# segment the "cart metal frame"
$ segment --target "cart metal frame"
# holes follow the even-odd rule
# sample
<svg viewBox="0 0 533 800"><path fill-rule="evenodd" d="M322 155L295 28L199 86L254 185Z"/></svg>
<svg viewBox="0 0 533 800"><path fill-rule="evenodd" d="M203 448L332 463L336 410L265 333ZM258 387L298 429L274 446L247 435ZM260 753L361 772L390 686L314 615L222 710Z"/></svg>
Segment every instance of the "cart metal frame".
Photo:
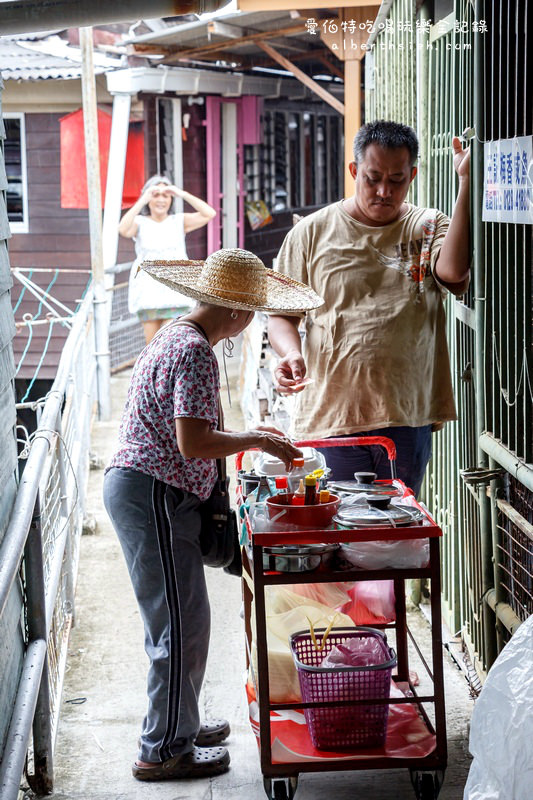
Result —
<svg viewBox="0 0 533 800"><path fill-rule="evenodd" d="M257 697L260 719L260 761L267 797L277 800L294 797L299 773L409 768L417 800L435 800L441 788L447 763L447 751L442 648L440 555L439 542L442 532L424 507L417 503L417 507L426 516L423 524L399 528L371 528L342 530L342 542L385 540L429 539L429 566L422 568L367 570L356 569L337 571L322 567L311 572L285 573L266 571L263 567L263 547L276 545L339 542L339 532L320 529L297 532L253 532L247 513L245 518L252 558L244 547L243 568L253 580L253 593L244 579L243 587L247 664L249 669L252 638L251 624L252 598L255 602L257 662ZM359 758L353 761L329 759L323 762L272 763L270 711L301 710L321 705L317 703L271 703L270 696L265 602L265 587L306 583L373 581L394 580L396 618L394 622L372 627L396 630L397 669L392 679L408 684L412 696L399 699L330 702L328 706L410 703L416 706L429 731L436 736L436 749L424 758ZM405 580L423 578L431 580L431 632L432 670L428 664L407 624L405 593ZM330 447L378 444L386 448L391 462L391 475L395 476L395 447L391 440L380 437L348 437L340 439L300 441L297 446ZM419 695L409 676L408 638L412 644L433 684L433 693ZM435 727L431 722L422 704L434 704ZM241 468L243 453L238 453L236 460L237 471ZM238 486L237 501L242 505L243 497ZM406 488L406 494L412 496L412 492Z"/></svg>

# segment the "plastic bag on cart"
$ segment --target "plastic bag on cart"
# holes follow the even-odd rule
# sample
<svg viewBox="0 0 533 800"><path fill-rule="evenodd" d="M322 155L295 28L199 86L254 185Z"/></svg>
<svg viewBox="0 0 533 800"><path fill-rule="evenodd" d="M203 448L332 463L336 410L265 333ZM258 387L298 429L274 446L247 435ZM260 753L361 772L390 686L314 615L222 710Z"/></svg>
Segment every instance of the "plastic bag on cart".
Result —
<svg viewBox="0 0 533 800"><path fill-rule="evenodd" d="M411 540L394 540L342 543L340 549L340 555L351 564L361 569L425 568L429 562L429 539L413 539Z"/></svg>
<svg viewBox="0 0 533 800"><path fill-rule="evenodd" d="M265 591L265 604L268 650L269 679L270 683L270 698L272 702L295 702L302 701L298 676L291 653L289 639L292 634L300 630L309 630L310 621L315 627L326 626L336 614L335 626L355 627L353 621L347 616L338 612L334 608L301 596L282 586L268 586ZM251 662L253 675L257 677L257 658L255 620L255 613L252 612L252 643Z"/></svg>
<svg viewBox="0 0 533 800"><path fill-rule="evenodd" d="M380 640L374 636L349 639L340 644L333 647L320 664L321 668L330 669L337 669L340 667L354 667L375 666L383 663L388 658Z"/></svg>
<svg viewBox="0 0 533 800"><path fill-rule="evenodd" d="M351 597L348 591L353 587L354 583L340 583L295 584L291 585L291 592L304 598L307 598L334 609L351 601Z"/></svg>
<svg viewBox="0 0 533 800"><path fill-rule="evenodd" d="M347 592L351 601L339 607L339 611L349 616L356 625L370 625L378 623L387 623L395 620L395 606L394 583L391 579L381 581L363 581L355 583Z"/></svg>
<svg viewBox="0 0 533 800"><path fill-rule="evenodd" d="M502 651L491 668L481 693L475 705L471 721L469 747L474 759L471 765L462 800L524 800L532 795L533 775L533 646L533 614L522 624Z"/></svg>

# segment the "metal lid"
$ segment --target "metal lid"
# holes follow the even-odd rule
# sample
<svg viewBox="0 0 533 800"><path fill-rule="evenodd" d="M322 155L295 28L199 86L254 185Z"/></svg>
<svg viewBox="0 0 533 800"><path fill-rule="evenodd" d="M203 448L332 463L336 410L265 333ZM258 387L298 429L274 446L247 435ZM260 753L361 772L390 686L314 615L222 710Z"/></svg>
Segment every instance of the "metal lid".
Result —
<svg viewBox="0 0 533 800"><path fill-rule="evenodd" d="M422 511L411 506L396 504L391 504L385 509L376 508L368 505L354 505L342 506L336 516L333 517L333 521L345 527L361 527L376 526L393 527L417 524L423 521L424 515Z"/></svg>
<svg viewBox="0 0 533 800"><path fill-rule="evenodd" d="M328 482L328 486L337 491L358 494L362 493L367 494L389 496L398 496L402 494L402 489L391 483L362 483L356 480L348 480L346 481L332 481Z"/></svg>

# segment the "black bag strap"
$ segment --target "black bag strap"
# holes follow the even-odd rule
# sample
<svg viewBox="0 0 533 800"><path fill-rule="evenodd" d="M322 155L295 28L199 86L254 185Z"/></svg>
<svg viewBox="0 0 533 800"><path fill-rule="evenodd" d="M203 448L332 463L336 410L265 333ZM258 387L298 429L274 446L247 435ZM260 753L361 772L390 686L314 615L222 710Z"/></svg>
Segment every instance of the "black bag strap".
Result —
<svg viewBox="0 0 533 800"><path fill-rule="evenodd" d="M226 481L226 457L222 458L216 458L217 466L217 470L220 480L224 482ZM223 411L219 392L218 399L218 422L217 429L220 431L224 431L224 422Z"/></svg>
<svg viewBox="0 0 533 800"><path fill-rule="evenodd" d="M208 342L208 338L206 333L202 326L191 320L178 319L174 324L177 325L184 325L193 329L200 333ZM218 478L225 483L226 479L226 458L216 458ZM217 429L220 431L224 431L224 422L223 411L219 392L218 397L218 416Z"/></svg>

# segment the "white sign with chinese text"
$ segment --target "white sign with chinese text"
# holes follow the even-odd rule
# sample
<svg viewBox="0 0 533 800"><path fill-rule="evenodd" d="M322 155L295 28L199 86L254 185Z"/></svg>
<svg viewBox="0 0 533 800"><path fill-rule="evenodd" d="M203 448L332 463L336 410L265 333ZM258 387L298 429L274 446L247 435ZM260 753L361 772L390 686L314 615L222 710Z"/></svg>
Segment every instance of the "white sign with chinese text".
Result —
<svg viewBox="0 0 533 800"><path fill-rule="evenodd" d="M524 136L484 143L484 176L482 221L490 221L533 224L533 136Z"/></svg>

